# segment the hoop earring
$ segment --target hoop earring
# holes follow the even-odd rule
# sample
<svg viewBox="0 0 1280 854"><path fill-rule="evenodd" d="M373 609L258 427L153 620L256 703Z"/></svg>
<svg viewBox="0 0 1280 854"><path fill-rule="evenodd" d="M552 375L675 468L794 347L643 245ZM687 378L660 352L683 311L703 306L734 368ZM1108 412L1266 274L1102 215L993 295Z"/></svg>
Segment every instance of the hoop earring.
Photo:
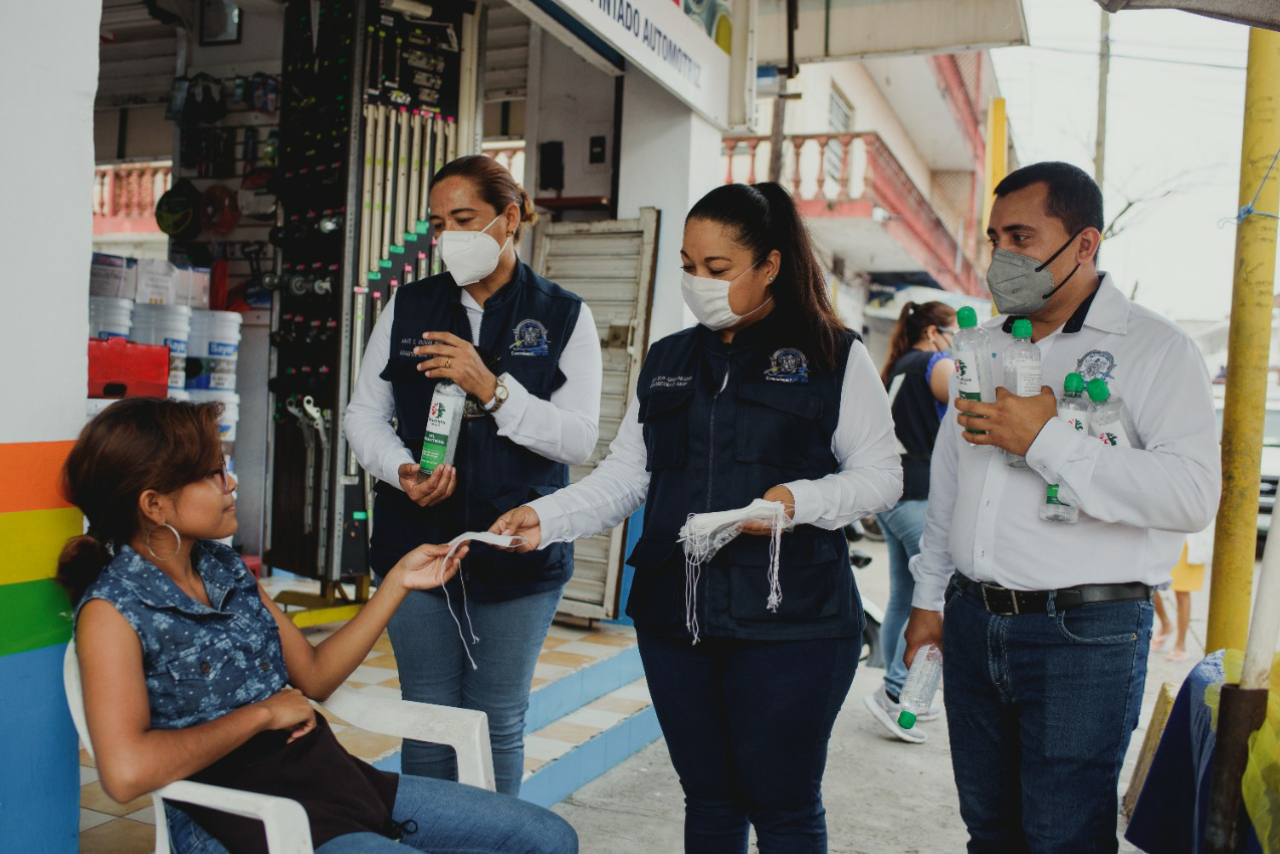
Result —
<svg viewBox="0 0 1280 854"><path fill-rule="evenodd" d="M148 533L145 542L147 548L152 557L163 562L173 559L181 551L182 538L178 531L171 524L165 523L158 526L154 526ZM162 557L155 552L150 543L151 535L160 528L165 528L172 532L176 540L176 544L174 552L167 556Z"/></svg>

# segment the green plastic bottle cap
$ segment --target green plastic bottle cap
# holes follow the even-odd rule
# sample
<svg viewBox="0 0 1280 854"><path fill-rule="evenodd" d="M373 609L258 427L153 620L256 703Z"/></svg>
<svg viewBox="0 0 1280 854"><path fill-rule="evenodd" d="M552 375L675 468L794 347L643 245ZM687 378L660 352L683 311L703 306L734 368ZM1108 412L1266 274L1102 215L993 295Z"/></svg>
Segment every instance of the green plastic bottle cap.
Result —
<svg viewBox="0 0 1280 854"><path fill-rule="evenodd" d="M1019 318L1013 322L1012 332L1015 339L1029 339L1032 335L1032 325L1030 320L1026 318Z"/></svg>
<svg viewBox="0 0 1280 854"><path fill-rule="evenodd" d="M1089 381L1086 387L1088 396L1093 403L1100 404L1107 402L1111 396L1109 389L1105 380L1101 378L1096 378Z"/></svg>
<svg viewBox="0 0 1280 854"><path fill-rule="evenodd" d="M1085 390L1085 384L1082 375L1076 372L1071 372L1065 377L1064 384L1064 391L1078 395Z"/></svg>
<svg viewBox="0 0 1280 854"><path fill-rule="evenodd" d="M905 710L900 712L898 719L898 725L904 729L912 729L917 720L917 715L911 712Z"/></svg>
<svg viewBox="0 0 1280 854"><path fill-rule="evenodd" d="M957 313L957 321L960 328L971 328L977 325L977 318L976 311L971 307L966 306L959 309Z"/></svg>

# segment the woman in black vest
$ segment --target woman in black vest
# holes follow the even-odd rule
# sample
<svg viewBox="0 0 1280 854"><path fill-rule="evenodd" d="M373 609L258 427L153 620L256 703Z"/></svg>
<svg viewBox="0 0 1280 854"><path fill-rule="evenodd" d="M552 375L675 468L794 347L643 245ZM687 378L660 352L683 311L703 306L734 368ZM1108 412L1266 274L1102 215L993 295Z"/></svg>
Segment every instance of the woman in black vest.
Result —
<svg viewBox="0 0 1280 854"><path fill-rule="evenodd" d="M410 543L447 542L462 533L485 529L495 516L568 484L568 466L586 461L597 442L601 371L599 339L591 312L579 297L540 277L517 258L515 248L522 224L536 219L529 199L507 170L488 157L472 155L446 164L431 180L430 221L448 272L401 287L376 324L344 422L347 437L362 466L378 479L370 557L375 577L382 578ZM517 555L474 544L465 570L442 591L412 593L392 619L389 628L404 699L477 709L488 713L498 791L517 795L523 771L523 730L534 667L564 586L573 571L572 547L566 544L534 554ZM429 478L421 475L418 464L435 385L447 379L468 395L453 465L437 467ZM444 778L457 777L451 749L406 741L401 763L405 773Z"/></svg>
<svg viewBox="0 0 1280 854"><path fill-rule="evenodd" d="M644 533L627 561L636 569L626 612L634 619L653 703L686 797L685 847L692 852L746 852L750 825L755 825L761 853L826 851L826 826L820 791L829 734L857 667L863 618L841 529L852 520L891 506L901 491L901 471L885 392L862 342L837 319L805 226L789 194L776 183L722 186L702 198L686 217L682 253L684 299L700 323L654 343L646 357L631 405L607 459L583 482L506 514L490 530L527 537L525 548L545 548L615 526L644 503ZM782 601L772 597L768 527L753 525L699 567L687 565L678 537L690 514L741 508L761 497L783 503L796 527L781 540L778 579Z"/></svg>
<svg viewBox="0 0 1280 854"><path fill-rule="evenodd" d="M863 701L872 714L894 736L905 742L922 743L928 738L920 728L904 729L896 724L900 709L898 699L906 676L904 631L915 585L907 564L918 551L926 514L931 452L949 397L949 383L954 371L954 362L946 355L956 331L956 311L942 302L932 301L920 304L906 302L893 330L888 354L881 375L888 393L903 467L903 496L895 507L876 515L889 550L890 596L881 629L886 668L885 683ZM933 720L941 714L940 705L917 717L919 721Z"/></svg>

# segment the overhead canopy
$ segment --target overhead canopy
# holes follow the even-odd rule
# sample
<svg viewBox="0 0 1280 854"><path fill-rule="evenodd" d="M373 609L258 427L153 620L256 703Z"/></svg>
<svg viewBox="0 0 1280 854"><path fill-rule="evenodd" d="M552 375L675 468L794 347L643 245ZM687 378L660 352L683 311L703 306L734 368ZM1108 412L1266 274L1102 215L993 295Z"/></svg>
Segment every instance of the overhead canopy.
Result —
<svg viewBox="0 0 1280 854"><path fill-rule="evenodd" d="M1219 19L1261 28L1280 30L1280 4L1275 0L1095 0L1108 11L1113 12L1128 10L1179 10Z"/></svg>
<svg viewBox="0 0 1280 854"><path fill-rule="evenodd" d="M909 54L949 52L1028 44L1028 35L1021 0L798 0L798 28L795 33L795 61L800 62ZM787 62L786 0L759 0L756 30L758 62L783 65Z"/></svg>

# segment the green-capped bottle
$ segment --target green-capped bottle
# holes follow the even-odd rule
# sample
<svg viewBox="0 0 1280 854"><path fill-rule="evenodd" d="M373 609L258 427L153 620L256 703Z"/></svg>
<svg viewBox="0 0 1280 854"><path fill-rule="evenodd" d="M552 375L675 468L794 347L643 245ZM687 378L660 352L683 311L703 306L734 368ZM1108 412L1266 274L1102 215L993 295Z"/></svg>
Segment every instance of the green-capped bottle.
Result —
<svg viewBox="0 0 1280 854"><path fill-rule="evenodd" d="M991 370L992 354L988 332L978 325L976 312L971 306L958 309L957 316L959 330L954 339L952 347L955 364L959 396L964 399L991 403L995 401L995 387ZM986 433L982 431L969 429L973 433Z"/></svg>

